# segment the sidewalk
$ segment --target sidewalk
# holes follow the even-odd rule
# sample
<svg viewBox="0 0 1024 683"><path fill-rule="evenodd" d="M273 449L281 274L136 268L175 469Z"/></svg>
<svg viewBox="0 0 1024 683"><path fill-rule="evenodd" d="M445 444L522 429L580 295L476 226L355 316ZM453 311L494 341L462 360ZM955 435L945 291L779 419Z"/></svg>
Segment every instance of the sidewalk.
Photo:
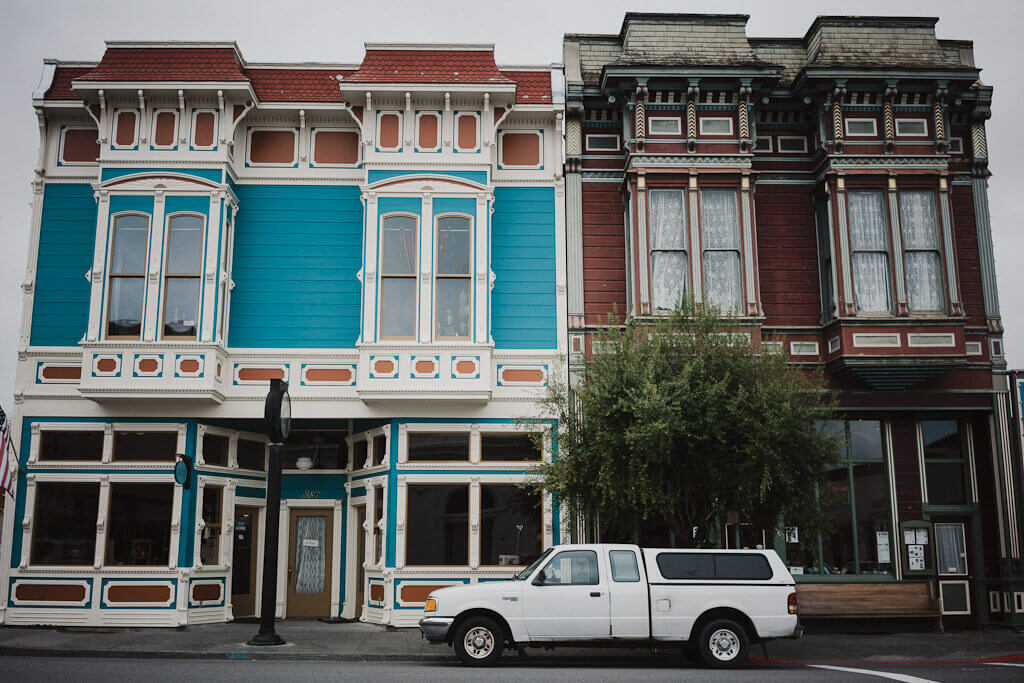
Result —
<svg viewBox="0 0 1024 683"><path fill-rule="evenodd" d="M186 627L179 629L75 627L0 627L0 655L33 656L230 659L268 659L350 661L454 661L452 649L443 645L433 646L421 639L417 629L396 630L362 623L335 624L292 620L277 623L277 632L289 643L278 647L254 647L244 644L259 630L256 624L227 623ZM784 640L768 643L769 663L824 663L833 664L972 661L996 660L1024 662L1024 634L1001 630L983 632L876 634L811 634L798 641ZM551 651L529 648L528 657L546 661L564 660L579 657L653 663L670 661L671 649L652 653L647 649L585 648L561 648ZM752 646L750 654L755 661L764 661L761 646Z"/></svg>

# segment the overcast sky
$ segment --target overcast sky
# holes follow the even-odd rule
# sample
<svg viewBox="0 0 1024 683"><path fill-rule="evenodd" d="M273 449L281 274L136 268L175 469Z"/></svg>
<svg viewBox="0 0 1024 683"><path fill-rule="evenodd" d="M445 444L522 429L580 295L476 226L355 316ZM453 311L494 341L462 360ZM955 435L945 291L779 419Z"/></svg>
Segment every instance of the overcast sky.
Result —
<svg viewBox="0 0 1024 683"><path fill-rule="evenodd" d="M171 3L146 0L0 0L0 130L5 131L0 176L0 312L0 406L11 408L17 341L29 228L32 172L37 153L38 136L30 95L38 81L44 56L70 60L98 60L105 40L235 40L248 61L360 62L364 42L494 42L500 64L544 64L561 60L562 33L618 33L625 10L750 14L749 36L803 36L816 14L869 14L939 16L938 37L973 40L983 81L995 86L993 116L988 125L991 171L990 200L1009 367L1024 368L1024 306L1017 297L1024 290L1023 235L1024 138L1014 124L1024 114L1022 4L1013 0L849 1L702 2L575 0L517 0L513 3L406 0L271 2L259 0L177 0Z"/></svg>

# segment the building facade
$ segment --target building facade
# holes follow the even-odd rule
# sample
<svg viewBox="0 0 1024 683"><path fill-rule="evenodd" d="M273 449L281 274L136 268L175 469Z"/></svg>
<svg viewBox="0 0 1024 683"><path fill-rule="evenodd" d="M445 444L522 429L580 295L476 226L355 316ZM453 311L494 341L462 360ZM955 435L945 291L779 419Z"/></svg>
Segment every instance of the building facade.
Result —
<svg viewBox="0 0 1024 683"><path fill-rule="evenodd" d="M794 364L824 368L844 419L825 426L846 435L842 464L827 476L837 501L829 510L836 530L826 538L807 538L797 529L753 529L737 523L724 524L722 545L775 547L796 576L804 616L942 617L947 626L1024 623L1024 578L1021 555L1020 463L1010 448L1007 381L988 211L986 122L993 90L981 82L970 41L936 39L935 19L819 17L801 39L748 38L745 15L676 15L628 13L618 34L565 36L569 366L593 351L592 335L625 319L653 320L685 294L731 311L756 344L780 346Z"/></svg>
<svg viewBox="0 0 1024 683"><path fill-rule="evenodd" d="M566 354L561 72L553 67L497 67L491 45L367 45L361 64L248 64L234 44L108 43L100 62L48 62L33 100L40 134L12 431L20 456L16 495L4 518L0 619L3 623L178 626L253 615L260 611L267 447L261 417L269 379L288 381L295 420L284 454L277 613L283 617L359 618L374 623L414 625L429 591L438 586L507 577L560 537L559 516L551 501L519 487L535 463L551 457L553 424L539 421L538 397ZM188 486L174 480L177 453L195 459Z"/></svg>

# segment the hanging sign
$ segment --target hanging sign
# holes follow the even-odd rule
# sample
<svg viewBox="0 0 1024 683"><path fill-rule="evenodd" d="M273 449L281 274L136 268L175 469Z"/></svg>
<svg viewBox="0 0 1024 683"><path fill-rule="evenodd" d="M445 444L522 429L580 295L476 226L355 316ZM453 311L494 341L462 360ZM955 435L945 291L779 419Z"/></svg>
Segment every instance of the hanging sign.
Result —
<svg viewBox="0 0 1024 683"><path fill-rule="evenodd" d="M192 460L190 456L182 454L177 454L178 459L174 468L174 478L176 483L187 489L190 485L192 468Z"/></svg>

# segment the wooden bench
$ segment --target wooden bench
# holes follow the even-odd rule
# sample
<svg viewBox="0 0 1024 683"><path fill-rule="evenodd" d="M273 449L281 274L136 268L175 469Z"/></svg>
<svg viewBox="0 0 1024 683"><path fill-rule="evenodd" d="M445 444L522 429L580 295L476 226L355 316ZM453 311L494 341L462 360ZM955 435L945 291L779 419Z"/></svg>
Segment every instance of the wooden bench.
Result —
<svg viewBox="0 0 1024 683"><path fill-rule="evenodd" d="M806 583L797 585L797 591L800 617L813 619L902 618L916 618L939 619L941 612L940 603L934 592L934 584L930 582L917 582L893 583Z"/></svg>

